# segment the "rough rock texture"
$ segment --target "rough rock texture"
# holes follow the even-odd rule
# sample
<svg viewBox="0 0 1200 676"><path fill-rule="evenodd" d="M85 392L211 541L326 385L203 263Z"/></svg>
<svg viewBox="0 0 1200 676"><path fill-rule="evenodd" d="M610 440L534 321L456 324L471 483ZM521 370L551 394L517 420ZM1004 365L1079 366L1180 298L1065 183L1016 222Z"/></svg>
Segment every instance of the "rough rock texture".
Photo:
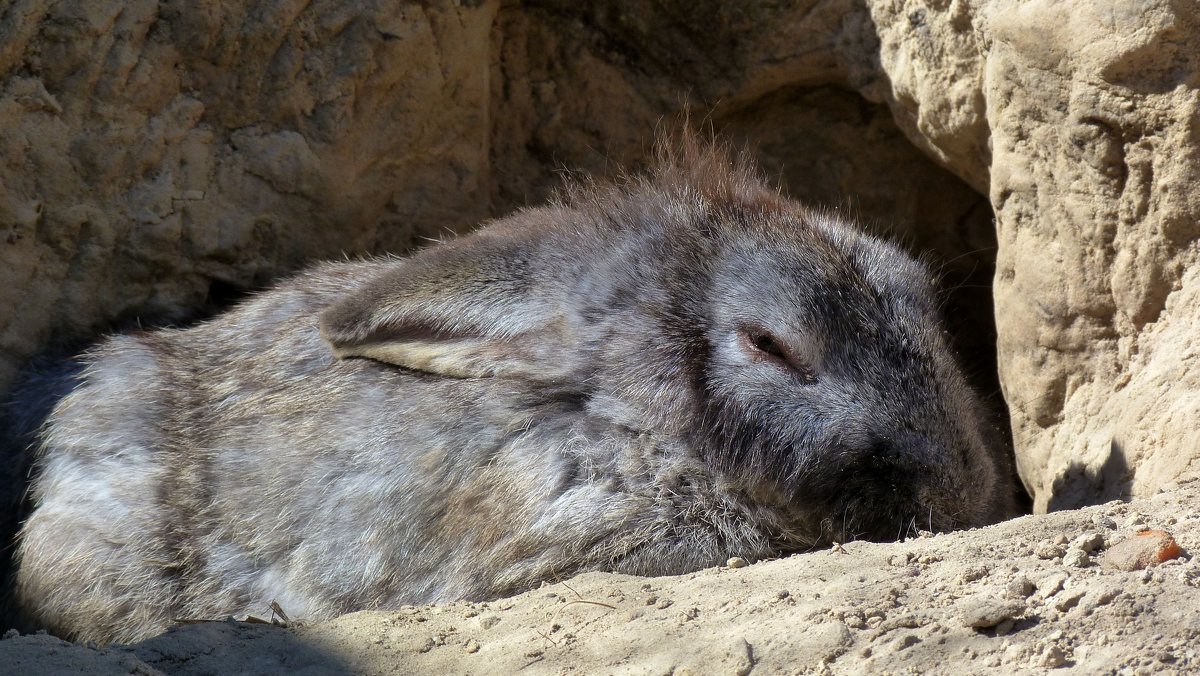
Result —
<svg viewBox="0 0 1200 676"><path fill-rule="evenodd" d="M0 347L0 383L10 383L16 363L55 338L85 337L125 317L179 318L242 289L262 284L310 259L411 247L414 235L468 225L488 214L488 43L496 7L433 7L391 2L161 2L145 0L79 3L19 0L0 9Z"/></svg>
<svg viewBox="0 0 1200 676"><path fill-rule="evenodd" d="M361 612L288 630L267 625L218 621L187 624L135 645L96 649L35 635L0 639L0 665L27 676L71 673L208 675L237 673L368 674L422 673L503 674L1015 674L1186 674L1200 671L1200 562L1185 556L1147 569L1124 571L1078 561L1089 552L1100 556L1142 528L1166 528L1192 552L1200 543L1200 481L1149 499L1029 516L987 528L883 544L862 542L738 568L709 569L687 576L649 579L594 572L501 601L402 608L392 612Z"/></svg>
<svg viewBox="0 0 1200 676"><path fill-rule="evenodd" d="M562 167L601 173L642 160L657 125L682 111L734 138L758 142L765 166L796 196L853 212L945 264L955 331L981 387L995 391L993 340L1012 422L1020 471L1040 511L1142 493L1198 470L1190 434L1200 411L1200 369L1192 339L1200 325L1200 274L1197 270L1200 162L1200 7L1181 0L811 0L799 3L490 1L427 4L394 0L247 2L241 0L64 2L17 0L0 8L0 391L12 385L20 362L50 345L84 338L133 320L170 321L204 311L316 258L396 251L546 196ZM994 271L998 339L991 331L988 281Z"/></svg>
<svg viewBox="0 0 1200 676"><path fill-rule="evenodd" d="M1142 494L1200 469L1195 433L1200 415L1200 368L1195 337L1200 329L1200 273L1197 269L1200 199L1200 55L1192 46L1200 37L1200 6L1192 2L996 2L981 19L989 40L983 75L993 147L990 195L996 214L1000 246L995 287L1002 379L1012 413L1020 468L1040 510L1068 507L1131 493Z"/></svg>

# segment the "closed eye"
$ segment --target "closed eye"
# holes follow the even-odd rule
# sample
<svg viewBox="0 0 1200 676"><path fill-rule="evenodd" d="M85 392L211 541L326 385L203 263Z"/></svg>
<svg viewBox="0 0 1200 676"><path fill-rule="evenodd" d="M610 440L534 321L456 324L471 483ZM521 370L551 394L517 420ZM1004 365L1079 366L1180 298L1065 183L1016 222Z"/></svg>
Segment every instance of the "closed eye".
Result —
<svg viewBox="0 0 1200 676"><path fill-rule="evenodd" d="M746 335L754 349L767 355L786 361L787 357L775 339L771 336L767 334L757 334L751 333Z"/></svg>
<svg viewBox="0 0 1200 676"><path fill-rule="evenodd" d="M744 350L753 361L766 361L788 369L798 376L806 383L816 382L816 377L812 367L801 359L790 350L779 340L763 329L747 328L739 331L739 342Z"/></svg>

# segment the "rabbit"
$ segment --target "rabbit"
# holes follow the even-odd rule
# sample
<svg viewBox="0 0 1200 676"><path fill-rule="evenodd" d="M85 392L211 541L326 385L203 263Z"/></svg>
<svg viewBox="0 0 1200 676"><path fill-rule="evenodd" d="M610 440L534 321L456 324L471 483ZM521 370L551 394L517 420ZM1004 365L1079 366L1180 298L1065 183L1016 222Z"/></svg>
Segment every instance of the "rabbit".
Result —
<svg viewBox="0 0 1200 676"><path fill-rule="evenodd" d="M853 539L896 540L916 526L937 531L988 524L1013 514L1012 470L995 428L968 385L939 324L935 278L920 261L826 212L806 208L764 183L747 155L686 135L663 144L651 169L611 181L580 182L543 207L527 209L410 256L319 264L197 326L111 336L78 358L79 374L40 429L30 513L17 538L15 593L28 618L59 635L103 643L137 641L164 631L177 620L265 613L273 600L291 616L319 620L356 610L503 597L590 570L649 576L680 574L720 564L733 555L757 561Z"/></svg>

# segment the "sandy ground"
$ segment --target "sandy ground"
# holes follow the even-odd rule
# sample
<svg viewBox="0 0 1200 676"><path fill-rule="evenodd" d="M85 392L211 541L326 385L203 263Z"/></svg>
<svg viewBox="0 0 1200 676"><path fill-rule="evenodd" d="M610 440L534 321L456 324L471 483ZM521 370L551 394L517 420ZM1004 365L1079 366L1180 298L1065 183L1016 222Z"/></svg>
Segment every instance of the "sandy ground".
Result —
<svg viewBox="0 0 1200 676"><path fill-rule="evenodd" d="M853 542L840 547L742 567L713 569L675 578L642 578L592 573L505 600L351 614L328 622L281 627L232 621L188 624L136 645L98 648L68 643L47 635L8 636L0 642L0 672L19 674L288 674L498 673L567 674L981 673L1050 672L1067 674L1200 672L1200 563L1187 555L1150 568L1128 571L1112 568L1113 547L1147 528L1168 530L1185 550L1200 547L1200 482L1192 482L1147 499L1022 518L984 529L916 538L893 544Z"/></svg>

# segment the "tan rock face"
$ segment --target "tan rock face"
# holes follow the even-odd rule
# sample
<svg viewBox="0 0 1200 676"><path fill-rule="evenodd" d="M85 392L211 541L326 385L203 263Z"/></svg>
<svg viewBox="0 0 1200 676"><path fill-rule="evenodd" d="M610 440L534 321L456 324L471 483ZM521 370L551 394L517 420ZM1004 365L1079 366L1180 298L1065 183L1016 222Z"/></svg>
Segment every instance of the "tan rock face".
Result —
<svg viewBox="0 0 1200 676"><path fill-rule="evenodd" d="M409 248L415 235L466 225L488 215L488 41L497 6L428 8L397 2L250 3L212 0L198 3L118 2L71 3L21 2L8 9L0 26L0 353L0 386L10 383L18 361L57 339L85 337L133 315L160 319L186 316L233 289L255 287L314 258Z"/></svg>
<svg viewBox="0 0 1200 676"><path fill-rule="evenodd" d="M1200 368L1195 359L1195 337L1200 326L1200 283L1195 268L1200 221L1198 142L1200 56L1186 46L1200 37L1200 16L1194 3L1143 2L1109 3L994 3L979 21L990 41L984 74L993 152L990 193L1000 242L995 290L1002 378L1013 419L1021 471L1039 509L1069 507L1134 492L1141 495L1196 469L1195 432L1200 422Z"/></svg>
<svg viewBox="0 0 1200 676"><path fill-rule="evenodd" d="M62 3L19 1L0 17L0 391L10 386L22 360L54 343L80 339L136 319L185 318L318 258L393 252L546 197L565 168L601 173L642 162L657 125L682 112L734 139L755 143L765 169L802 200L852 213L944 265L951 325L981 389L997 392L996 363L1011 413L1020 471L1040 510L1147 491L1195 470L1192 434L1200 417L1200 373L1192 343L1200 321L1198 154L1200 12L1193 3L1164 0L1027 0L767 3L471 2L425 6L397 0L262 3L225 0ZM993 269L998 333L990 318Z"/></svg>

